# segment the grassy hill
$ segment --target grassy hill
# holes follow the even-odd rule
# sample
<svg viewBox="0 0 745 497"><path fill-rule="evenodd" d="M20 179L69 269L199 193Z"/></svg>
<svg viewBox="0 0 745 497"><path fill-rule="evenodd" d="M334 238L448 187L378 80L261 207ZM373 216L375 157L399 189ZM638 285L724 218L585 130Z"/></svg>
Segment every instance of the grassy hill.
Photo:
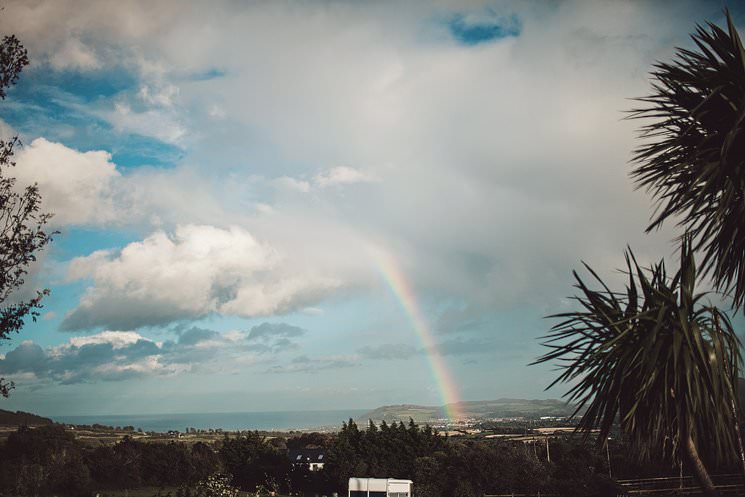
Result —
<svg viewBox="0 0 745 497"><path fill-rule="evenodd" d="M483 401L466 401L447 406L449 411L453 406L466 417L479 419L500 418L512 418L521 417L533 419L545 416L553 416L562 417L572 415L574 407L560 400L553 399L545 400L535 400L502 398L502 399ZM373 410L358 418L358 423L366 424L371 419L376 422L385 421L389 423L395 421L407 421L411 418L418 423L429 422L446 417L446 406L426 406L405 404L399 405L383 406Z"/></svg>

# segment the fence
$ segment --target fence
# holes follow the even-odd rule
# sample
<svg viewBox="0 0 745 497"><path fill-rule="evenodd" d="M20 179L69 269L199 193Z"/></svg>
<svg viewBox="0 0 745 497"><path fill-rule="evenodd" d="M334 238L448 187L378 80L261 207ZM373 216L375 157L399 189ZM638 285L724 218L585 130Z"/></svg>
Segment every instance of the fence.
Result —
<svg viewBox="0 0 745 497"><path fill-rule="evenodd" d="M666 477L618 480L618 484L623 488L618 497L699 497L703 494L695 479L689 475L684 477ZM745 496L745 483L741 474L725 474L723 475L713 475L712 480L716 489L721 497ZM484 497L560 497L555 494L545 494L540 493L519 493L485 494Z"/></svg>
<svg viewBox="0 0 745 497"><path fill-rule="evenodd" d="M678 496L695 497L703 494L695 479L689 475L684 477L667 477L624 480L617 481L623 488L622 497L648 497ZM745 496L745 488L742 475L736 474L727 474L723 475L712 475L712 480L720 496Z"/></svg>

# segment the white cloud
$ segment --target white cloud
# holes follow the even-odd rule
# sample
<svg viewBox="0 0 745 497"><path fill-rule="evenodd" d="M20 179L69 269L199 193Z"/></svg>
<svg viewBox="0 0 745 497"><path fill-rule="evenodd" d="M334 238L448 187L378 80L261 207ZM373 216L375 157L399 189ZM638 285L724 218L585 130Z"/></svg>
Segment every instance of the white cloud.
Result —
<svg viewBox="0 0 745 497"><path fill-rule="evenodd" d="M145 84L140 87L138 94L139 98L147 104L164 107L170 107L174 105L174 100L179 94L179 88L171 84L162 85L158 86Z"/></svg>
<svg viewBox="0 0 745 497"><path fill-rule="evenodd" d="M82 43L79 39L73 38L68 38L58 50L51 56L50 61L52 67L58 70L89 70L98 69L101 65L95 54L94 50Z"/></svg>
<svg viewBox="0 0 745 497"><path fill-rule="evenodd" d="M152 355L139 360L124 364L110 363L101 364L92 369L92 375L101 380L113 381L123 379L134 376L167 375L177 374L187 372L191 369L189 365L181 364L169 364L161 362L162 357L158 355Z"/></svg>
<svg viewBox="0 0 745 497"><path fill-rule="evenodd" d="M118 131L154 137L164 142L177 145L185 135L187 131L183 124L172 113L165 110L155 108L142 111L136 111L127 102L116 102L112 111L102 112L102 117L106 118Z"/></svg>
<svg viewBox="0 0 745 497"><path fill-rule="evenodd" d="M202 177L186 166L171 170L141 167L122 176L108 151L99 150L82 152L58 143L38 138L16 152L17 167L12 170L20 188L36 182L39 186L44 211L53 213L52 224L56 227L71 225L86 225L110 227L127 225L131 227L173 225L184 221L195 222L211 221L218 218L226 222L236 221L226 213L215 192L208 189ZM183 198L190 198L191 202L183 202Z"/></svg>
<svg viewBox="0 0 745 497"><path fill-rule="evenodd" d="M17 165L13 172L21 185L38 183L44 210L54 213L53 224L57 226L71 224L99 224L111 221L117 218L114 197L114 184L121 176L111 161L111 155L103 151L80 152L42 138L37 138L17 153Z"/></svg>
<svg viewBox="0 0 745 497"><path fill-rule="evenodd" d="M139 242L129 244L119 252L99 252L72 260L69 276L74 279L90 278L94 284L86 292L77 308L67 315L62 325L65 330L106 326L114 328L135 328L139 326L164 324L174 320L202 317L214 312L243 316L259 316L286 312L316 301L342 284L337 278L319 273L310 268L297 268L288 263L286 257L270 246L259 242L246 230L236 227L225 229L201 225L186 225L177 227L174 233L156 232Z"/></svg>
<svg viewBox="0 0 745 497"><path fill-rule="evenodd" d="M79 347L91 344L100 344L107 343L111 344L114 350L123 348L133 344L140 340L144 339L139 333L131 331L124 332L118 331L104 331L97 334L86 336L71 337L68 342L73 346Z"/></svg>

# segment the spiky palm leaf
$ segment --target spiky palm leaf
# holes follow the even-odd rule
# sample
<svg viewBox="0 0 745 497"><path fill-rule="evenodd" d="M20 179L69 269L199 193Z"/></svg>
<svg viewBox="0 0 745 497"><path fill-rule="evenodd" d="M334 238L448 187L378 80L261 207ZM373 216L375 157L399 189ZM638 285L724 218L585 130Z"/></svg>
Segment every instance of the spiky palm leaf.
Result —
<svg viewBox="0 0 745 497"><path fill-rule="evenodd" d="M592 289L574 272L579 295L574 297L581 310L550 316L563 320L551 329L544 344L552 349L535 362L559 361L562 373L550 386L563 382L573 385L567 393L568 400L578 403L578 412L587 406L578 428L589 435L591 429L600 428L598 441L605 441L616 419L620 422L622 430L643 459L655 454L678 455L677 449L689 431L700 452L711 455L717 460L730 460L736 453L732 427L734 422L730 402L736 402L737 380L740 360L738 339L726 314L701 302L705 295L694 293L696 273L690 242L683 240L680 270L669 278L663 261L646 270L640 267L630 249L626 253L628 281L624 292L612 292L589 266L584 265L601 286L599 290Z"/></svg>
<svg viewBox="0 0 745 497"><path fill-rule="evenodd" d="M719 290L732 293L736 307L745 303L745 50L731 19L727 12L728 32L708 22L708 30L699 25L692 38L699 50L677 49L677 59L670 63L657 63L652 74L654 79L652 95L641 99L646 105L629 113L631 118L651 118L655 121L641 129L641 137L650 140L635 151L631 175L637 185L651 191L657 206L647 231L653 230L672 217L694 237L696 250L703 251L702 270L712 276Z"/></svg>

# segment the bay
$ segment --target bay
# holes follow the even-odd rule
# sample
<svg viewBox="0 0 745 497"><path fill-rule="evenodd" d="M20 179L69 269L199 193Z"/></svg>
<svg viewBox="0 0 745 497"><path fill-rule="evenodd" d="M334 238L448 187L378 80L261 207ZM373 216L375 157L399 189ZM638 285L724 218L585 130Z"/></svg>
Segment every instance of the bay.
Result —
<svg viewBox="0 0 745 497"><path fill-rule="evenodd" d="M145 431L164 432L171 430L185 431L187 427L199 429L220 429L228 431L245 430L279 430L340 429L343 422L351 418L355 419L370 411L363 409L348 409L346 410L286 411L216 413L143 414L139 415L98 415L50 416L54 421L67 424L86 425L97 424L116 427L132 426L136 429L141 428Z"/></svg>

